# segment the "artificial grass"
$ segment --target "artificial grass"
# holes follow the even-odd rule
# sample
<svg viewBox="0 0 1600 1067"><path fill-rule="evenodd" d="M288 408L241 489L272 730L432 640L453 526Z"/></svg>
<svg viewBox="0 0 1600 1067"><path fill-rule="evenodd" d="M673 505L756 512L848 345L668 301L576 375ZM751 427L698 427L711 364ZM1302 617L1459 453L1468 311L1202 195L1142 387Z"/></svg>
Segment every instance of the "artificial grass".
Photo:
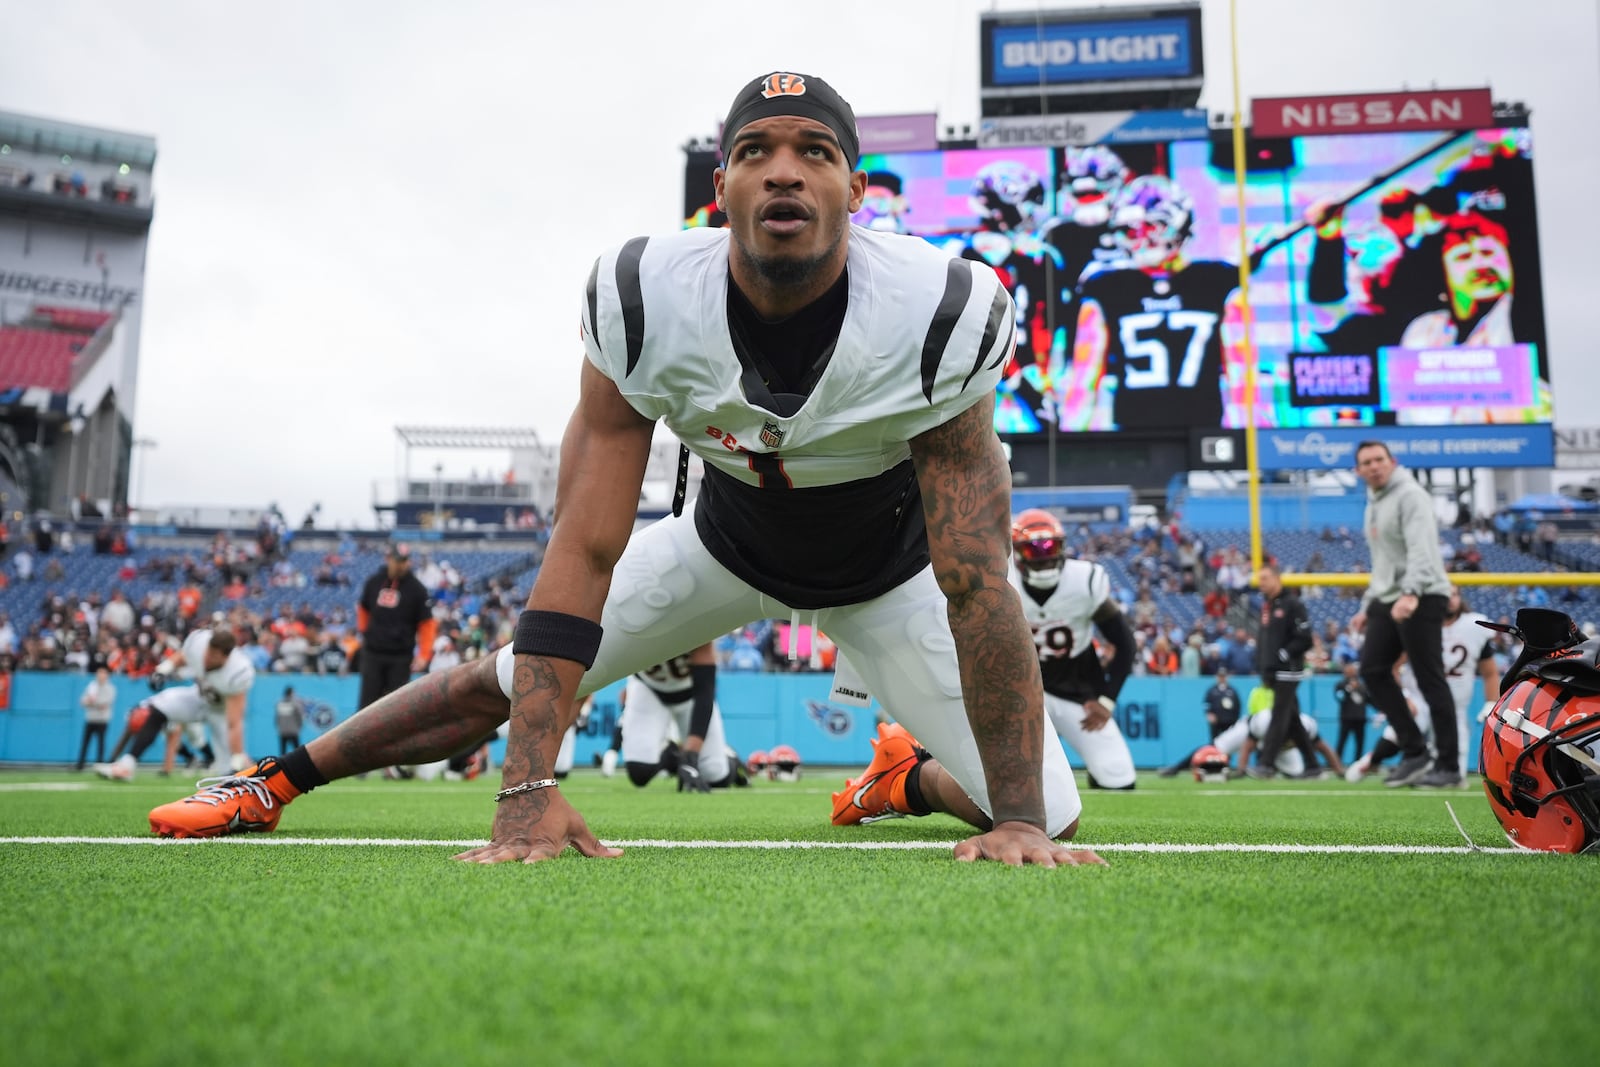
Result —
<svg viewBox="0 0 1600 1067"><path fill-rule="evenodd" d="M1586 908L1597 869L1590 858L1487 854L1104 853L1111 866L1050 871L952 863L945 847L904 851L629 848L624 858L483 867L449 862L456 846L265 845L269 837L484 839L492 816L491 783L368 782L339 783L289 807L277 834L184 845L0 844L0 985L11 1063L161 1064L216 1059L247 1063L914 1063L1205 1062L1326 1064L1536 1061L1572 1051L1563 1029L1568 998L1519 994L1553 987L1593 993L1600 971ZM1445 798L1480 845L1504 845L1479 793L1423 794L1330 782L1289 789L1249 781L1214 787L1145 777L1133 795L1087 793L1082 843L1210 842L1460 845ZM829 775L699 798L580 772L563 788L604 839L956 842L968 831L944 816L844 829L827 825ZM184 784L143 778L132 787L96 782L80 792L0 792L0 835L138 836L147 808L181 794ZM6 774L0 787L84 781L68 775Z"/></svg>

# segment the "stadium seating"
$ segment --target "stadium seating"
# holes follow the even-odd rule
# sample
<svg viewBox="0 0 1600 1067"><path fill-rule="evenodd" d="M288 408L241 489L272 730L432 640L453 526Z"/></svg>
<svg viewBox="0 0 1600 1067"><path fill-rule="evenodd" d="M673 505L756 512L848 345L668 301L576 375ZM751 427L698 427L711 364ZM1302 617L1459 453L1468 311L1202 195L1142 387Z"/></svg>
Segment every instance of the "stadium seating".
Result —
<svg viewBox="0 0 1600 1067"><path fill-rule="evenodd" d="M84 334L18 327L0 327L0 387L21 386L42 387L63 394L70 389L72 364L87 338Z"/></svg>

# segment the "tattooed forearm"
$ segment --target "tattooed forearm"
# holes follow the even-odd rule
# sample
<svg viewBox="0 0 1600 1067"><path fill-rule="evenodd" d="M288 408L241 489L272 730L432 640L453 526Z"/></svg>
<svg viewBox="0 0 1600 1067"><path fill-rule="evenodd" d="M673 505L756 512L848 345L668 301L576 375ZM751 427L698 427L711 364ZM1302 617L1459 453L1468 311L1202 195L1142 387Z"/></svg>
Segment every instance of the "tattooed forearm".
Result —
<svg viewBox="0 0 1600 1067"><path fill-rule="evenodd" d="M965 704L983 764L994 822L1021 821L1044 827L1042 774L1044 733L1041 678L1031 633L1006 575L1010 546L1010 473L992 427L992 402L983 402L912 443L923 498L931 558L938 583L949 600L949 615L960 667Z"/></svg>
<svg viewBox="0 0 1600 1067"><path fill-rule="evenodd" d="M556 703L563 689L550 660L543 656L515 656L512 690L511 725L503 770L504 781L511 783L548 778L557 746L550 742L560 734Z"/></svg>
<svg viewBox="0 0 1600 1067"><path fill-rule="evenodd" d="M507 718L507 703L494 674L492 656L450 670L426 675L379 699L306 747L319 770L330 780L391 766L430 762L449 757L490 734Z"/></svg>

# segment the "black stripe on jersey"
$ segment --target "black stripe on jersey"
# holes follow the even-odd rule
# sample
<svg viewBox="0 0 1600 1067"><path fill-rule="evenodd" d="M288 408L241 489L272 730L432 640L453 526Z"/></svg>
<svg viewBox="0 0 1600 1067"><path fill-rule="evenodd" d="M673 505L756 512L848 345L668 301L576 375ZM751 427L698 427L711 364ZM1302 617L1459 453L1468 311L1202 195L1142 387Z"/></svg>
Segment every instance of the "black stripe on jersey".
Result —
<svg viewBox="0 0 1600 1067"><path fill-rule="evenodd" d="M997 285L988 318L973 368L961 385L963 390L983 366L986 357L994 345L1002 325L1009 321L1012 304L1011 299L1003 286ZM997 366L1007 355L1014 336L1014 329L1012 335L998 350L990 367Z"/></svg>
<svg viewBox="0 0 1600 1067"><path fill-rule="evenodd" d="M588 316L588 320L586 324L588 335L592 338L597 349L601 348L598 330L598 275L600 264L599 257L594 263L586 285L586 293Z"/></svg>
<svg viewBox="0 0 1600 1067"><path fill-rule="evenodd" d="M965 260L953 259L948 262L945 290L928 329L922 352L921 371L923 392L930 404L933 400L933 390L938 368L955 327L970 296L972 287L972 269Z"/></svg>
<svg viewBox="0 0 1600 1067"><path fill-rule="evenodd" d="M649 237L639 237L628 241L619 252L616 267L616 281L624 323L626 343L626 361L625 374L631 374L641 356L645 330L644 307L640 274L640 262Z"/></svg>

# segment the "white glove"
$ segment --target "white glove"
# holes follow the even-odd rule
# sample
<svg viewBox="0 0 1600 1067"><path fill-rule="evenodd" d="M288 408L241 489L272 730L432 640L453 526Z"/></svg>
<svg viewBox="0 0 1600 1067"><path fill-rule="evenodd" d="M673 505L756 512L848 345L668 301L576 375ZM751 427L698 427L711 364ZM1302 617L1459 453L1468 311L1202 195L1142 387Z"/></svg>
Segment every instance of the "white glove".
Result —
<svg viewBox="0 0 1600 1067"><path fill-rule="evenodd" d="M1481 723L1486 721L1496 705L1497 701L1486 700L1477 716L1476 722Z"/></svg>

